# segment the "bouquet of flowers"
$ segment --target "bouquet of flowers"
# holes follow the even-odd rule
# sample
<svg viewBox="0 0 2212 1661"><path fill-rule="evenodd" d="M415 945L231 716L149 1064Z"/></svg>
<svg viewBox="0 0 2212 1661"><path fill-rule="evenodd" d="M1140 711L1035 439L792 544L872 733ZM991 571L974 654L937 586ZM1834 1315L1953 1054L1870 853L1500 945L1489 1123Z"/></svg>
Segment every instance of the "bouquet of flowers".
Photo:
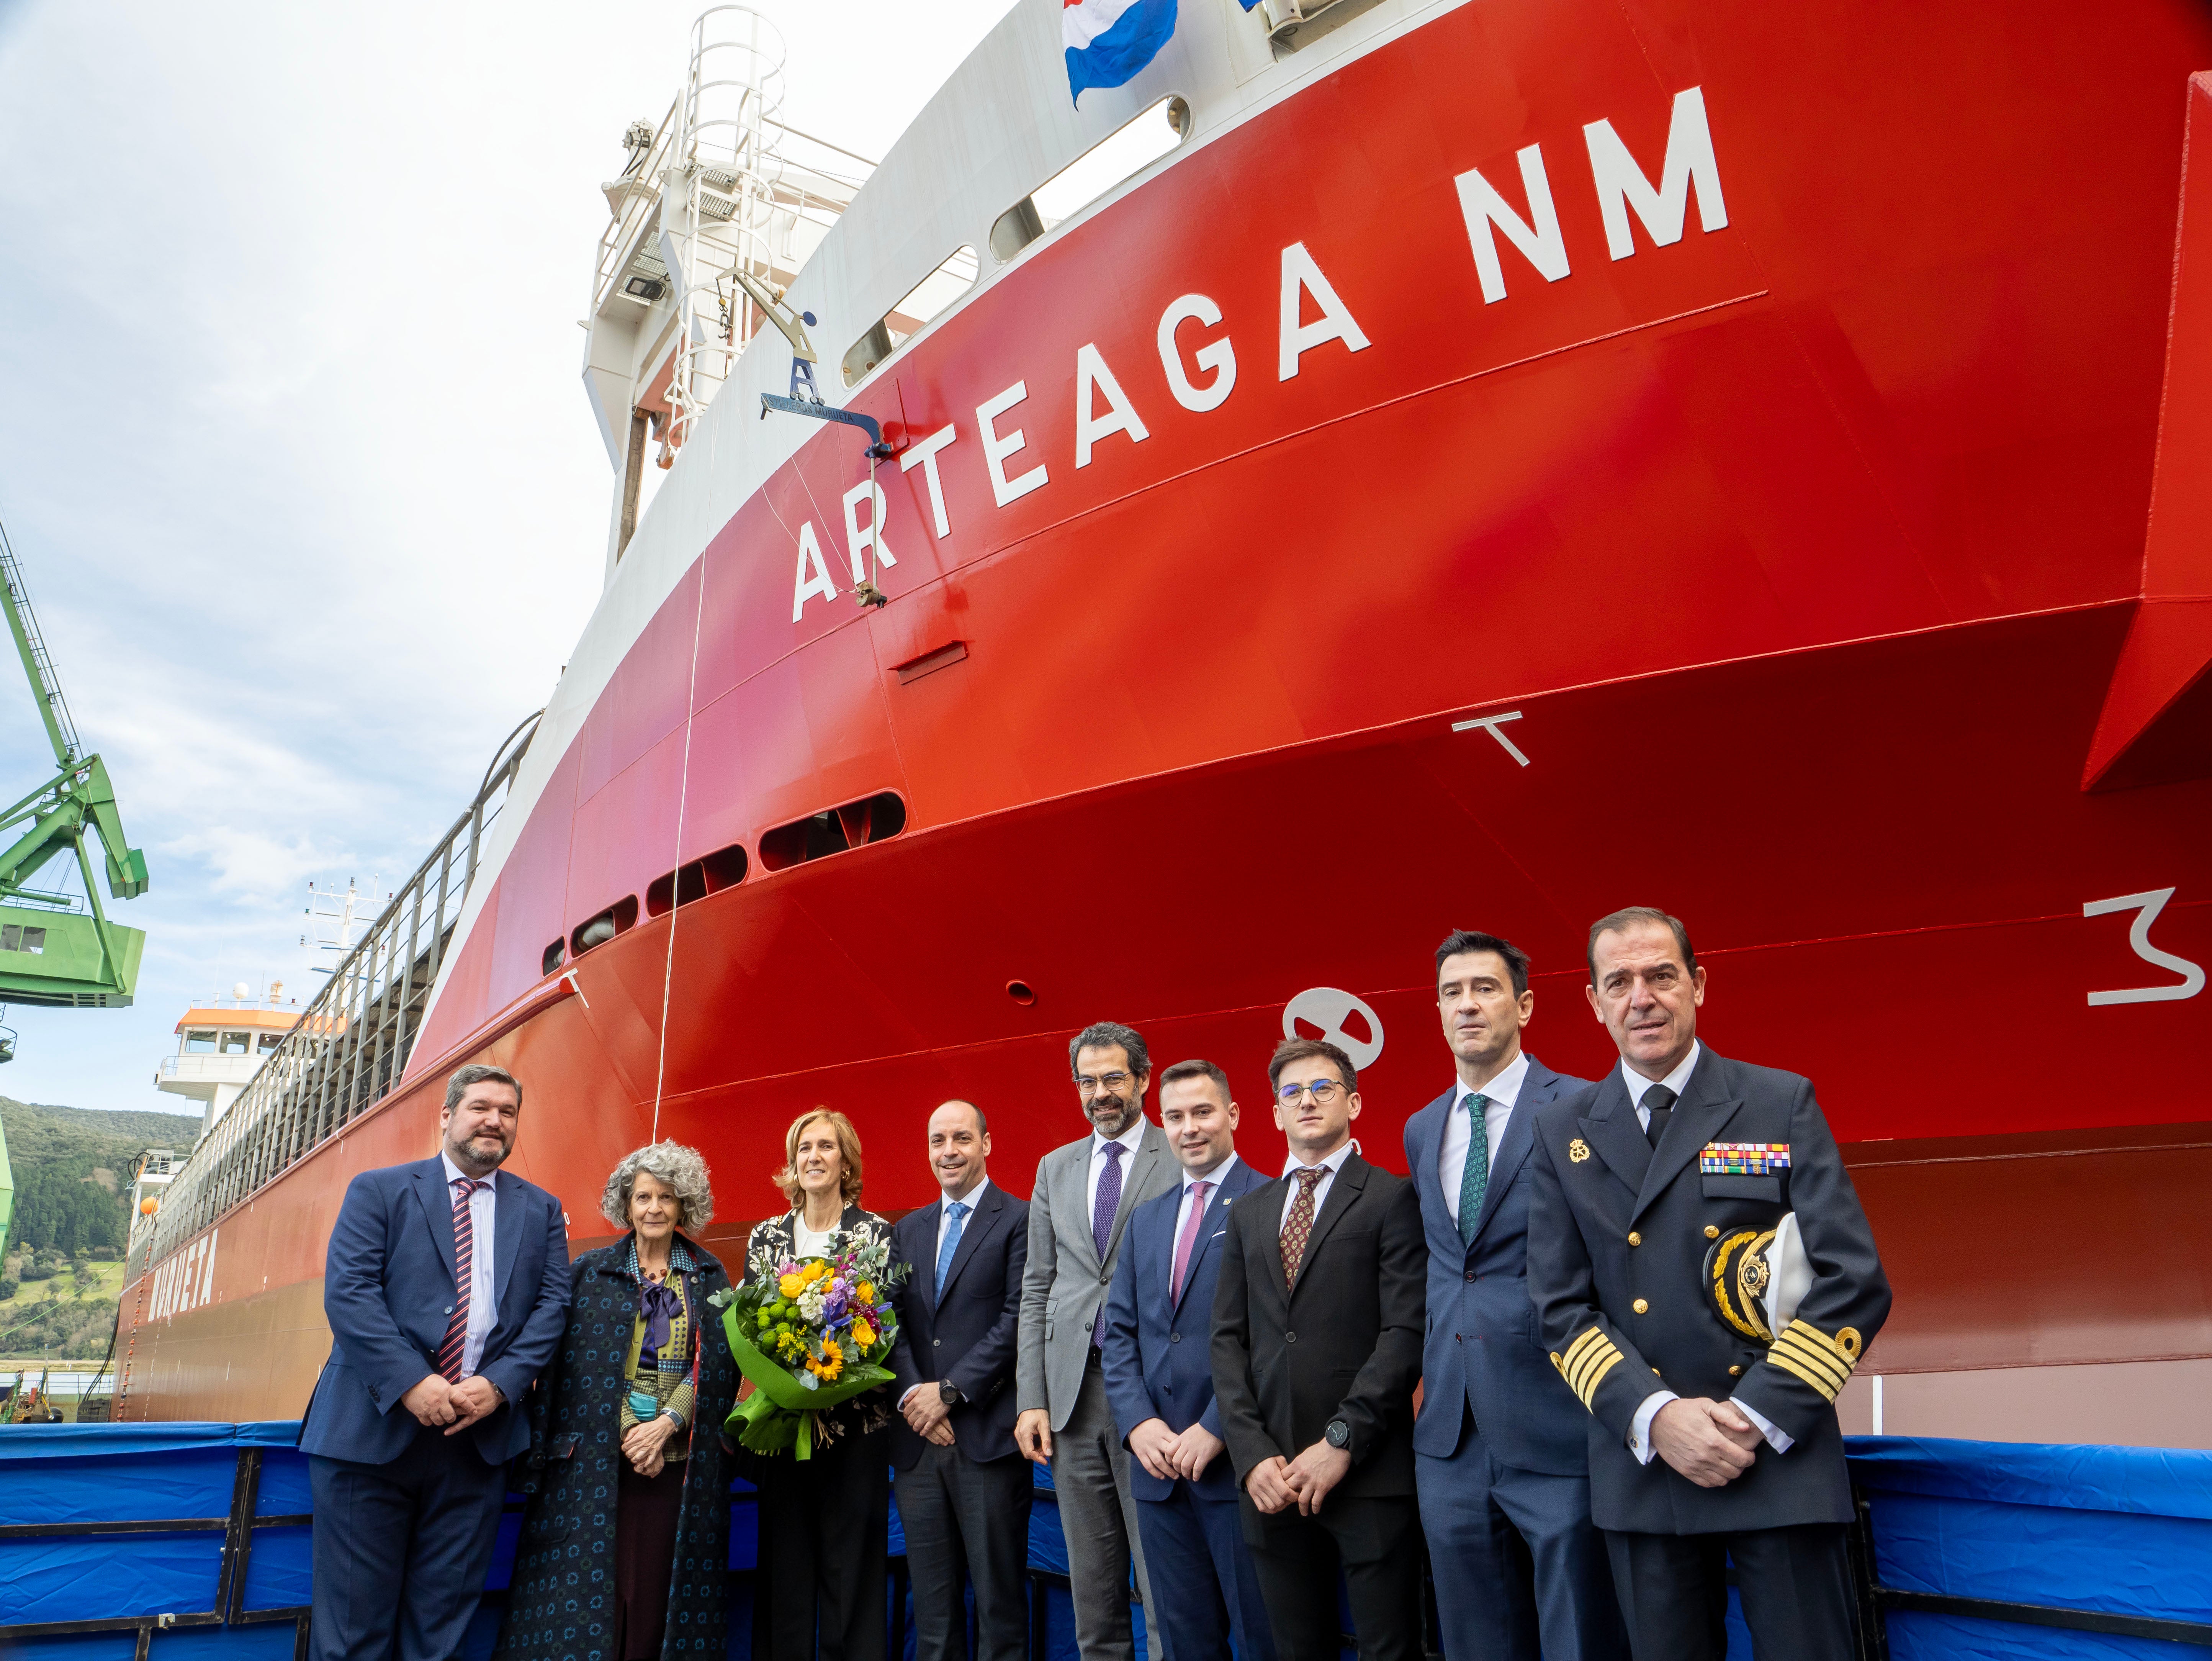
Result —
<svg viewBox="0 0 2212 1661"><path fill-rule="evenodd" d="M888 1243L856 1239L833 1257L782 1261L772 1277L750 1277L741 1285L709 1300L720 1309L725 1331L739 1371L752 1386L730 1414L725 1429L744 1446L761 1453L792 1452L800 1460L811 1458L815 1418L819 1413L894 1378L886 1362L898 1327L890 1293L909 1266L890 1264Z"/></svg>

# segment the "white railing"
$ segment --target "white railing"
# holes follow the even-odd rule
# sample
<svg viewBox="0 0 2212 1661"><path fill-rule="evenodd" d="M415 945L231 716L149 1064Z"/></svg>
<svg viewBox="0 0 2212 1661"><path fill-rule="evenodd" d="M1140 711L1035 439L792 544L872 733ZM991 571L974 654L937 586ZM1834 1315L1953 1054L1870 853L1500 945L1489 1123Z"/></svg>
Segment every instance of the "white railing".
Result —
<svg viewBox="0 0 2212 1661"><path fill-rule="evenodd" d="M198 1141L165 1194L149 1229L133 1229L125 1281L136 1279L384 1097L400 1079L477 866L486 831L501 812L538 717L535 715L508 735L471 804L338 965L272 1053L261 1058L242 1094ZM220 1056L171 1059L223 1061Z"/></svg>
<svg viewBox="0 0 2212 1661"><path fill-rule="evenodd" d="M782 130L775 119L783 96L784 42L771 23L748 6L711 6L695 21L675 142L663 184L662 247L675 290L678 335L668 399L673 413L671 442L680 448L762 320L729 274L738 270L767 281L774 264Z"/></svg>
<svg viewBox="0 0 2212 1661"><path fill-rule="evenodd" d="M167 1056L161 1059L160 1071L162 1080L242 1084L251 1078L261 1063L262 1057L248 1055L215 1056L191 1055Z"/></svg>

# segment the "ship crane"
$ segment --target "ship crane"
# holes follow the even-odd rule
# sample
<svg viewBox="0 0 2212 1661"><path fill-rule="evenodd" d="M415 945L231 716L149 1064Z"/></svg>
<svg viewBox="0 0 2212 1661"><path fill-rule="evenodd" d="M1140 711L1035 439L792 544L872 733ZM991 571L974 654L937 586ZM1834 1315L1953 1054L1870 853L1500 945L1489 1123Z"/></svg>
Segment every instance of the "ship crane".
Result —
<svg viewBox="0 0 2212 1661"><path fill-rule="evenodd" d="M87 841L88 832L100 839L107 892L117 900L134 899L149 886L143 852L127 844L108 772L99 755L84 751L3 526L0 528L0 601L54 754L56 772L0 814L0 835L16 833L0 857L0 1001L66 1007L122 1007L131 1002L143 946L143 932L112 922L105 913ZM65 855L73 857L82 879L82 898L30 885L47 866ZM0 1028L0 1062L12 1057L14 1037Z"/></svg>

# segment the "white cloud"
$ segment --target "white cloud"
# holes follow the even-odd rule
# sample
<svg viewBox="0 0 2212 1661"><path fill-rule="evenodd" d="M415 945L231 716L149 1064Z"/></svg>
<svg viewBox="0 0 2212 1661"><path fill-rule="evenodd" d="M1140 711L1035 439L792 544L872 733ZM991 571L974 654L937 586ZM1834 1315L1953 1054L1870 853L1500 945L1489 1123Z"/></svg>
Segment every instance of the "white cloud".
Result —
<svg viewBox="0 0 2212 1661"><path fill-rule="evenodd" d="M410 872L466 800L502 734L544 699L597 597L611 480L579 380L582 315L623 126L665 111L682 73L692 3L475 7L0 3L0 513L26 569L82 733L110 762L127 830L149 854L153 890L113 914L149 934L137 1007L115 1013L12 1011L23 1043L0 1092L100 1106L165 1106L144 1082L187 1000L278 972L298 986L304 881ZM1006 8L1006 0L945 0L925 15L894 0L783 0L767 8L790 40L787 115L795 125L878 155ZM31 788L50 763L30 700L0 654L0 800Z"/></svg>

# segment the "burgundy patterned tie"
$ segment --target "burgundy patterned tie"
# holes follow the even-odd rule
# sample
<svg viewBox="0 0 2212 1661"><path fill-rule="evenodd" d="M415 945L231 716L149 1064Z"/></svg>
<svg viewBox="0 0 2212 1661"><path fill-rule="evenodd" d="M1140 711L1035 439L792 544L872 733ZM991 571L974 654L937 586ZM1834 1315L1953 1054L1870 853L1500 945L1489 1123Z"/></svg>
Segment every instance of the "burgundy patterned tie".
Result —
<svg viewBox="0 0 2212 1661"><path fill-rule="evenodd" d="M459 1383L465 1376L463 1366L472 1287L473 1225L471 1201L474 1190L490 1186L489 1183L463 1177L454 1179L453 1224L457 1295L451 1320L437 1356L437 1369L450 1382Z"/></svg>
<svg viewBox="0 0 2212 1661"><path fill-rule="evenodd" d="M1294 1287L1316 1218L1315 1192L1322 1178L1329 1173L1327 1165L1316 1165L1301 1169L1293 1173L1300 1186L1285 1218L1280 1236L1280 1248L1287 1286Z"/></svg>

